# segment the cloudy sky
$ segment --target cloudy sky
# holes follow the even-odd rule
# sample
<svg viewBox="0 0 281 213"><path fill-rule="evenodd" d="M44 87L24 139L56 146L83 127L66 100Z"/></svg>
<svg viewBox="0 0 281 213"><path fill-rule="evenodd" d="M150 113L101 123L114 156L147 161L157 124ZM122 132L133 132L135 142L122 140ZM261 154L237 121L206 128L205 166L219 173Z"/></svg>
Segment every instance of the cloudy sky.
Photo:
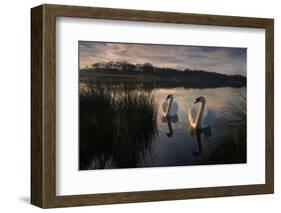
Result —
<svg viewBox="0 0 281 213"><path fill-rule="evenodd" d="M192 69L198 69L212 72L216 72L226 74L238 74L246 76L246 49L244 48L207 47L197 46L160 45L144 44L113 43L101 42L97 42L79 41L80 61L80 68L84 68L97 62L120 61L124 60L134 64L142 64L148 62L158 67L169 67L183 70L187 68Z"/></svg>

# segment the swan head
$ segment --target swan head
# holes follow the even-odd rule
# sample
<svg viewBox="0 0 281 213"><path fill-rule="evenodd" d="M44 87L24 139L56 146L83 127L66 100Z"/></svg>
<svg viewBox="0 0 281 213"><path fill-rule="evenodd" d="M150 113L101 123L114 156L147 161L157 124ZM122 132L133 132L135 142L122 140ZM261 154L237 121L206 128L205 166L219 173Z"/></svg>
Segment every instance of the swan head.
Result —
<svg viewBox="0 0 281 213"><path fill-rule="evenodd" d="M170 94L166 97L166 101L167 100L171 98L173 98L173 96L174 95Z"/></svg>
<svg viewBox="0 0 281 213"><path fill-rule="evenodd" d="M201 96L197 98L196 99L194 103L195 104L199 102L205 103L206 101L205 97Z"/></svg>

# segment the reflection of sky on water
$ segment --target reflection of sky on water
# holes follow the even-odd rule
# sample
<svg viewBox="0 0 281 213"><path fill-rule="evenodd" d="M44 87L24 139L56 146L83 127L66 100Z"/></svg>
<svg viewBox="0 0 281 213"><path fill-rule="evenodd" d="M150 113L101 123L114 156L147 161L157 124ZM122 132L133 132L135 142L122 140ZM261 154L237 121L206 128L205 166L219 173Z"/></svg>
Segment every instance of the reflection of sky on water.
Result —
<svg viewBox="0 0 281 213"><path fill-rule="evenodd" d="M160 105L166 98L168 94L172 94L174 97L174 101L177 101L179 105L178 120L176 123L171 123L173 131L173 136L168 138L167 134L169 131L168 123L162 122L161 117L162 110L160 108L157 116L159 137L155 139L155 146L152 154L147 154L145 158L139 163L139 167L154 166L164 166L168 165L172 166L202 164L206 163L206 157L204 154L204 149L205 152L214 148L218 145L222 143L231 131L224 126L225 121L222 114L228 106L229 102L237 100L239 102L238 92L241 89L229 88L199 89L172 88L174 89L154 89L153 91L157 100ZM194 100L200 96L204 96L206 99L206 107L210 107L215 113L215 117L210 124L212 133L210 137L207 140L204 134L200 134L201 144L199 144L195 136L191 136L188 130L188 109L194 106ZM194 156L193 152L198 151L200 145L202 145L203 154L199 156Z"/></svg>

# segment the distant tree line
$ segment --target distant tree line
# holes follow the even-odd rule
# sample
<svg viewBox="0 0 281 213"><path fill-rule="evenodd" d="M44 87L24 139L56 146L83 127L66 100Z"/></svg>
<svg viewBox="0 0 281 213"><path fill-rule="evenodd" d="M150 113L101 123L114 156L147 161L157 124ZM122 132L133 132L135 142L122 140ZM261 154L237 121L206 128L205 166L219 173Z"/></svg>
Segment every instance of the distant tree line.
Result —
<svg viewBox="0 0 281 213"><path fill-rule="evenodd" d="M108 62L100 62L92 64L90 70L91 68L93 69L100 72L108 72L117 71L130 72L134 72L153 73L153 71L160 68L154 67L151 63L137 64L133 64L126 61L110 61Z"/></svg>
<svg viewBox="0 0 281 213"><path fill-rule="evenodd" d="M97 73L125 75L148 75L161 78L168 78L187 79L192 80L193 83L205 81L212 81L221 82L225 81L232 82L236 82L240 85L246 85L246 77L239 75L227 75L219 73L213 72L209 72L202 70L196 70L188 69L180 70L172 68L164 67L165 68L153 66L151 63L137 64L133 64L126 61L112 61L108 62L100 62L92 64L90 68L86 68L83 73L92 73L93 71Z"/></svg>

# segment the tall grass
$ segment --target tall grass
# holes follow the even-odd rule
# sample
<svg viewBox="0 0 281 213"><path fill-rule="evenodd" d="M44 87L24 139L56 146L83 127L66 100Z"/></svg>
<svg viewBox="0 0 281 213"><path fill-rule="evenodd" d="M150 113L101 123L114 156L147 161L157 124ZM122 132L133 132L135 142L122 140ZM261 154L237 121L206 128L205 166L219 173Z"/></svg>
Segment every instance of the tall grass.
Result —
<svg viewBox="0 0 281 213"><path fill-rule="evenodd" d="M229 125L233 125L236 126L237 124L244 125L247 119L247 106L246 91L245 89L241 89L237 91L232 100L228 103L226 108L224 112L224 116L228 122Z"/></svg>
<svg viewBox="0 0 281 213"><path fill-rule="evenodd" d="M229 102L222 115L224 119L224 123L222 125L227 132L226 135L228 136L224 138L224 142L222 143L214 149L209 152L208 157L208 161L215 163L221 159L224 159L224 163L245 163L247 158L246 154L247 152L247 106L246 89L240 89L233 97L232 101Z"/></svg>
<svg viewBox="0 0 281 213"><path fill-rule="evenodd" d="M127 168L136 167L140 155L144 155L153 149L153 140L157 135L157 113L158 105L152 93L139 90L132 90L124 85L120 86L110 86L91 84L80 84L80 124L79 163L80 169L111 168Z"/></svg>

